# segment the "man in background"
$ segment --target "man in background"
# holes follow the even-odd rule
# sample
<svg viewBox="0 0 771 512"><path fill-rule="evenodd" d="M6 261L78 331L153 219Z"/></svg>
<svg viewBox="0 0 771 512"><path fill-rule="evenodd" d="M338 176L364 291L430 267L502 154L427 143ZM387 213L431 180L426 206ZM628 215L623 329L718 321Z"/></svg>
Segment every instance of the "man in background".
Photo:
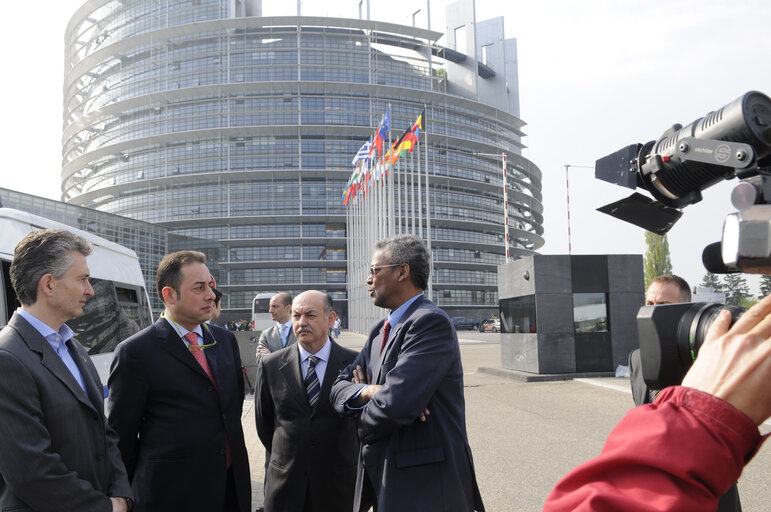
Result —
<svg viewBox="0 0 771 512"><path fill-rule="evenodd" d="M26 235L16 247L10 270L11 283L21 304L0 333L0 510L67 510L93 512L126 511L130 508L132 493L118 449L116 433L108 427L104 414L103 387L96 370L87 352L73 337L73 332L64 322L82 314L85 303L95 293L89 282L89 270L86 259L92 249L88 242L65 230L39 230Z"/></svg>
<svg viewBox="0 0 771 512"><path fill-rule="evenodd" d="M645 305L650 306L690 302L691 298L691 292L688 283L682 278L673 274L666 274L657 277L652 280L646 293ZM634 401L637 406L647 403L651 403L660 390L650 390L644 381L639 348L631 352L629 356L630 375L630 383Z"/></svg>
<svg viewBox="0 0 771 512"><path fill-rule="evenodd" d="M687 282L682 278L673 274L665 274L652 279L646 294L646 306L653 306L689 302L691 301L691 291ZM649 389L644 380L640 353L640 349L636 349L629 355L630 381L634 403L638 406L645 404L653 403L658 395L663 390ZM720 497L717 512L742 512L737 483Z"/></svg>
<svg viewBox="0 0 771 512"><path fill-rule="evenodd" d="M297 340L292 330L291 310L292 304L292 296L287 292L279 292L270 299L269 306L269 312L276 325L262 332L259 338L256 357L258 361L265 355L295 343Z"/></svg>
<svg viewBox="0 0 771 512"><path fill-rule="evenodd" d="M224 293L213 287L212 291L215 296L212 304L212 308L209 320L207 321L210 323L214 323L218 320L221 315L222 311L222 298Z"/></svg>

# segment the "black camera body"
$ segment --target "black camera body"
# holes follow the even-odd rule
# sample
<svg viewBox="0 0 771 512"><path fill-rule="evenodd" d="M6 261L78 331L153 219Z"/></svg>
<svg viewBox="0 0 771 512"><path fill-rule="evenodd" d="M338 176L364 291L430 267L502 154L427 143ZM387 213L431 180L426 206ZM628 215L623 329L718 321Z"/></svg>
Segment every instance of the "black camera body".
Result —
<svg viewBox="0 0 771 512"><path fill-rule="evenodd" d="M650 389L660 389L673 385L679 385L695 359L710 327L721 311L727 308L732 314L731 326L744 312L744 308L713 303L678 303L653 306L643 306L639 311L637 317L641 362L644 380Z"/></svg>

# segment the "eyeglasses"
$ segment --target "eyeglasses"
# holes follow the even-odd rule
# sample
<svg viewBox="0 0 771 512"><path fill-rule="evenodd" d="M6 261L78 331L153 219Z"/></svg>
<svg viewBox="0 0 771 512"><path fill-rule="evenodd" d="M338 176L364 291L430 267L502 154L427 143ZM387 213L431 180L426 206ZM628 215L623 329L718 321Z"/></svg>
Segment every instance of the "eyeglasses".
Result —
<svg viewBox="0 0 771 512"><path fill-rule="evenodd" d="M398 264L392 264L376 266L371 266L370 269L370 275L377 275L381 269L395 267L400 266L404 263L400 263Z"/></svg>

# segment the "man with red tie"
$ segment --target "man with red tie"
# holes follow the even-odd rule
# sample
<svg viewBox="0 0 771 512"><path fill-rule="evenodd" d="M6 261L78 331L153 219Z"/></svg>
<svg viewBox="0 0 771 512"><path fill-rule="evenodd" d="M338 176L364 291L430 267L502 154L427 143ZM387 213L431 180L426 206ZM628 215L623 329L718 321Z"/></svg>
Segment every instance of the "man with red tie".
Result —
<svg viewBox="0 0 771 512"><path fill-rule="evenodd" d="M366 510L373 504L379 512L418 510L465 512L484 510L477 484L466 430L463 388L463 373L457 336L450 317L422 295L428 284L430 255L421 239L413 235L399 235L376 243L367 284L375 305L390 310L389 317L374 326L364 347L354 362L343 370L332 388L331 399L339 414L356 416L361 449L353 511Z"/></svg>
<svg viewBox="0 0 771 512"><path fill-rule="evenodd" d="M157 322L121 343L116 349L109 379L108 421L119 435L119 446L135 496L135 511L140 512L183 510L190 512L247 512L251 506L251 484L248 459L241 422L244 388L237 342L231 332L208 323L214 298L213 285L204 254L196 251L179 251L165 256L159 264L156 281L157 291L165 306L165 311Z"/></svg>

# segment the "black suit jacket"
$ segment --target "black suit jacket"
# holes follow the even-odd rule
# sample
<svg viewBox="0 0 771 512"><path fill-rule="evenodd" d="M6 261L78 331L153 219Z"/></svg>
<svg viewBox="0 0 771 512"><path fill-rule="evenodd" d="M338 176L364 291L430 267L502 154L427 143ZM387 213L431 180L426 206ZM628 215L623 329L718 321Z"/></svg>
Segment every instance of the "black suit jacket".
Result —
<svg viewBox="0 0 771 512"><path fill-rule="evenodd" d="M98 374L85 349L73 339L71 353L83 377L86 391L81 388L69 370L44 337L20 315L15 313L0 334L0 510L61 510L63 506L69 510L89 512L110 512L112 508L109 497L132 497L131 491L117 445L117 436L108 426L104 416L103 389Z"/></svg>
<svg viewBox="0 0 771 512"><path fill-rule="evenodd" d="M211 325L203 327L205 344L217 342L216 346L203 350L217 383L216 388L169 322L162 318L154 324L121 343L116 349L109 379L109 422L119 435L119 446L134 491L136 512L183 510L187 512L217 512L222 509L226 486L226 442L229 446L240 511L247 512L251 504L251 484L248 460L241 423L244 388L239 351L235 337L230 331Z"/></svg>
<svg viewBox="0 0 771 512"><path fill-rule="evenodd" d="M330 340L332 347L316 408L311 411L301 374L299 348L294 345L266 355L258 365L255 398L255 417L258 435L271 454L266 481L265 510L269 512L285 512L302 511L307 497L314 512L330 512L349 511L352 507L357 464L358 446L355 421L351 417L341 418L331 406L329 399L330 389L340 370L354 360L356 353Z"/></svg>
<svg viewBox="0 0 771 512"><path fill-rule="evenodd" d="M484 510L476 481L473 462L466 432L462 366L456 332L448 316L422 295L409 307L396 325L392 326L390 338L380 355L383 320L374 326L364 347L354 362L343 370L333 386L331 399L336 410L341 414L358 416L358 432L362 445L361 452L362 466L357 477L357 501L361 494L364 467L377 497L378 512L399 512L407 510L429 510L433 512ZM351 383L353 369L360 364L371 383L383 386L360 413L346 408L346 402L356 394L362 385ZM418 419L426 407L430 412L424 423Z"/></svg>

